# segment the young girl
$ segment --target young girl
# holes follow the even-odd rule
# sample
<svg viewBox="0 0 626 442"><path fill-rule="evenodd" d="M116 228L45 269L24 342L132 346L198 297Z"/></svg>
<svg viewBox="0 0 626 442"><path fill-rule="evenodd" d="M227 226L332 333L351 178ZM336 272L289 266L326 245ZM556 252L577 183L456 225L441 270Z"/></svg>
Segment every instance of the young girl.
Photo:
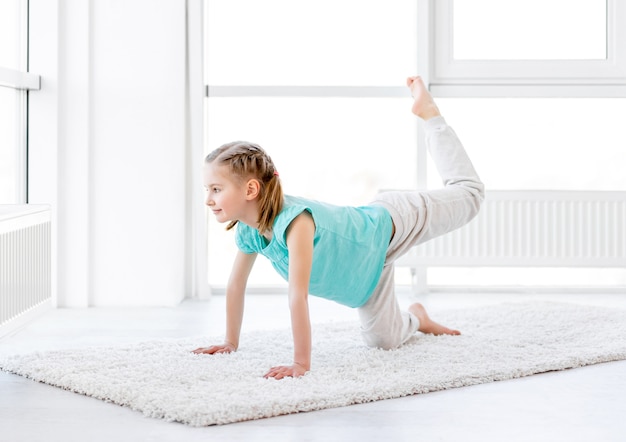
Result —
<svg viewBox="0 0 626 442"><path fill-rule="evenodd" d="M414 99L412 112L425 121L426 137L430 153L444 182L445 188L426 192L384 192L367 207L340 207L283 194L277 170L269 156L257 145L245 142L235 142L224 145L207 156L205 163L206 202L219 222L229 222L227 230L237 225L236 242L239 250L234 262L226 293L227 324L224 344L195 349L193 353L227 353L237 351L244 308L244 294L248 277L258 254L266 256L280 275L289 282L289 303L294 344L293 365L273 367L265 374L266 378L299 377L311 369L311 331L307 295L316 295L358 309L363 337L367 345L387 349L396 348L404 343L418 330L424 333L459 335L459 331L448 328L431 320L422 305L415 303L405 311L400 310L394 291L394 261L413 246L462 226L476 215L484 196L484 188L459 140L440 114L438 108L419 77L409 77L406 81Z"/></svg>

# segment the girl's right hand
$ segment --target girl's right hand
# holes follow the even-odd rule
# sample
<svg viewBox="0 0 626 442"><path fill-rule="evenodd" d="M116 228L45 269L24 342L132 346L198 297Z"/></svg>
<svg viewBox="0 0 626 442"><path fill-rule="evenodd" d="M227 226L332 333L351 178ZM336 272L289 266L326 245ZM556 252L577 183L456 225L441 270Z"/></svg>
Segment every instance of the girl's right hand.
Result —
<svg viewBox="0 0 626 442"><path fill-rule="evenodd" d="M215 345L208 347L203 347L193 350L192 353L197 354L212 354L229 353L234 352L238 349L231 343L226 342L220 345Z"/></svg>

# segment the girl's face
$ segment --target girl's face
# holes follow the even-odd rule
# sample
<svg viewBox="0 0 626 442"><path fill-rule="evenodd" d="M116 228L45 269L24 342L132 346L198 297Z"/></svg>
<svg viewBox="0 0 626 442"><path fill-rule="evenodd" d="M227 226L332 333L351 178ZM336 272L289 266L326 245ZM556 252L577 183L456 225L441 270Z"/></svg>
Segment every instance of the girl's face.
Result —
<svg viewBox="0 0 626 442"><path fill-rule="evenodd" d="M247 187L246 183L238 180L231 176L227 166L209 163L204 165L204 184L206 192L206 199L205 203L213 212L218 222L222 223L236 220L246 222L250 217L250 207Z"/></svg>
<svg viewBox="0 0 626 442"><path fill-rule="evenodd" d="M256 198L257 200L259 189L259 185L257 180L251 179L246 182L242 180L237 179L230 174L227 166L212 163L204 164L204 186L207 192L206 204L213 212L218 222L223 223L236 220L255 228L258 223L259 217Z"/></svg>

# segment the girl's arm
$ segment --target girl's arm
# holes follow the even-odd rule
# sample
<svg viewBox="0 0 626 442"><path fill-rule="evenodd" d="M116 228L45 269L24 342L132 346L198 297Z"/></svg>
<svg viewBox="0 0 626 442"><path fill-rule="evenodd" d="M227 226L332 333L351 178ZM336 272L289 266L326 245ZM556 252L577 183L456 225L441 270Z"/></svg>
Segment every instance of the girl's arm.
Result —
<svg viewBox="0 0 626 442"><path fill-rule="evenodd" d="M313 243L315 228L314 222L309 212L303 212L292 221L287 232L287 244L289 252L289 302L291 314L292 330L294 342L294 363L290 366L280 366L271 368L263 377L281 379L289 376L298 377L303 375L310 370L311 360L311 331L308 304L308 293L313 255Z"/></svg>
<svg viewBox="0 0 626 442"><path fill-rule="evenodd" d="M198 348L192 352L197 354L202 353L210 354L219 353L227 353L236 351L239 345L240 332L243 318L244 306L244 296L248 278L254 264L257 254L248 254L238 251L233 266L226 290L226 314L227 312L225 342L220 345L215 345L204 348Z"/></svg>

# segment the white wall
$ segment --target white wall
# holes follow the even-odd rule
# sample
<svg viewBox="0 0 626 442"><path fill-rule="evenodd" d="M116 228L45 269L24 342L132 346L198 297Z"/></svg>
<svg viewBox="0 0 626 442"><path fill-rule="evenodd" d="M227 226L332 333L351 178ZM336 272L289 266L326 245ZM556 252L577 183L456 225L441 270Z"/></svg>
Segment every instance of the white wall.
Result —
<svg viewBox="0 0 626 442"><path fill-rule="evenodd" d="M92 118L90 142L90 217L92 237L91 290L93 304L169 304L180 300L184 296L185 156L184 110L185 100L185 29L184 3L180 1L99 0L93 2L91 37L91 106Z"/></svg>
<svg viewBox="0 0 626 442"><path fill-rule="evenodd" d="M189 148L186 119L186 3L179 0L57 0L31 0L31 71L42 75L42 90L31 94L29 203L51 203L55 211L57 268L56 297L58 306L150 305L176 305L189 291L190 239L186 232L190 223L190 203L186 195L190 173Z"/></svg>

